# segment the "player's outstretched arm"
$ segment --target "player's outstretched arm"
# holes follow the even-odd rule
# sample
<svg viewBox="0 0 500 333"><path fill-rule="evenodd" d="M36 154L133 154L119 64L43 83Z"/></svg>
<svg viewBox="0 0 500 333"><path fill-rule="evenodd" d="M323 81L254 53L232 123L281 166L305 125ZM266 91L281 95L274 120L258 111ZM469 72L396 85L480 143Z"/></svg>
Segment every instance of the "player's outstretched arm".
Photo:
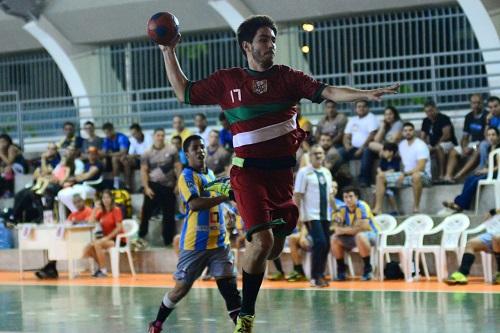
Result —
<svg viewBox="0 0 500 333"><path fill-rule="evenodd" d="M328 86L323 90L322 95L323 98L332 100L336 102L350 102L358 100L380 101L383 95L390 94L397 94L400 84L398 83L387 87L369 90L361 90L349 87L344 87Z"/></svg>
<svg viewBox="0 0 500 333"><path fill-rule="evenodd" d="M178 61L175 51L175 47L177 43L180 39L180 34L176 41L171 44L174 46L167 46L159 45L159 47L162 52L164 60L166 72L168 79L170 83L173 88L178 100L181 102L184 102L184 97L185 89L188 83L188 79L183 72Z"/></svg>

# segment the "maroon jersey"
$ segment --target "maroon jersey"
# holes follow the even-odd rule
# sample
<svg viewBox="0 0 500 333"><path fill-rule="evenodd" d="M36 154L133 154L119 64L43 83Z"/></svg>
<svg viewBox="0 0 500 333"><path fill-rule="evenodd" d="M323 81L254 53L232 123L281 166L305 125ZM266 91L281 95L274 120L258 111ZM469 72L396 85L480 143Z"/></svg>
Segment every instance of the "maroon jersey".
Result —
<svg viewBox="0 0 500 333"><path fill-rule="evenodd" d="M326 85L301 72L284 65L275 65L263 73L241 68L231 68L217 71L205 79L194 82L189 82L185 92L185 103L196 105L220 105L230 124L236 156L243 158L268 158L294 156L303 137L303 131L298 127L296 119L296 112L293 107L302 97L318 103L322 101L321 94Z"/></svg>

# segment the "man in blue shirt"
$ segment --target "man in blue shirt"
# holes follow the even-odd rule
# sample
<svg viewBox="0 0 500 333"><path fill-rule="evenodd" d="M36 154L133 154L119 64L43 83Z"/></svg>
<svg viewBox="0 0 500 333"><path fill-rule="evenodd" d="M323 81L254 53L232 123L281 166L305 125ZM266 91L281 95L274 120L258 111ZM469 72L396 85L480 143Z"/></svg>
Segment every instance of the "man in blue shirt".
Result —
<svg viewBox="0 0 500 333"><path fill-rule="evenodd" d="M220 143L223 147L229 151L233 151L233 146L232 135L230 131L230 127L229 123L226 118L225 114L221 112L219 116L219 120L222 126L222 128L219 133Z"/></svg>
<svg viewBox="0 0 500 333"><path fill-rule="evenodd" d="M488 100L488 105L489 113L486 119L487 126L486 127L486 131L490 127L494 127L500 129L500 98L496 96L491 96ZM480 163L478 169L485 168L487 166L488 156L488 150L490 145L488 141L485 140L481 142L479 150L480 150Z"/></svg>
<svg viewBox="0 0 500 333"><path fill-rule="evenodd" d="M105 137L102 148L103 154L105 158L106 171L112 171L113 179L113 187L116 189L120 188L120 180L119 175L120 169L124 169L123 168L122 158L127 155L129 149L130 143L129 139L123 133L115 132L113 124L107 122L102 127Z"/></svg>

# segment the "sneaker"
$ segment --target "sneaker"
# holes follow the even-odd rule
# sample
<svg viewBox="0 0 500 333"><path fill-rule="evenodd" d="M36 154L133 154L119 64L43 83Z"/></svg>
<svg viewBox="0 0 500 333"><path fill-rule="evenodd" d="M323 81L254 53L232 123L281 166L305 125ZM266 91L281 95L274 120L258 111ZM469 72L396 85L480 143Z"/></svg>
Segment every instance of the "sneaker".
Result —
<svg viewBox="0 0 500 333"><path fill-rule="evenodd" d="M346 273L344 272L339 272L338 274L337 272L337 276L334 279L334 281L345 281L347 280Z"/></svg>
<svg viewBox="0 0 500 333"><path fill-rule="evenodd" d="M148 333L160 333L162 330L163 329L154 325L155 322L150 322L152 323L149 323Z"/></svg>
<svg viewBox="0 0 500 333"><path fill-rule="evenodd" d="M500 283L500 272L497 272L495 278L493 280L493 284L495 285L499 285Z"/></svg>
<svg viewBox="0 0 500 333"><path fill-rule="evenodd" d="M42 269L36 272L35 271L35 276L40 279L56 279L58 278L58 274L57 270L51 269Z"/></svg>
<svg viewBox="0 0 500 333"><path fill-rule="evenodd" d="M372 271L367 271L369 272L365 272L361 277L361 281L368 281L373 279L373 275Z"/></svg>
<svg viewBox="0 0 500 333"><path fill-rule="evenodd" d="M273 281L280 281L285 279L285 277L283 273L279 272L276 273L268 277L268 280Z"/></svg>
<svg viewBox="0 0 500 333"><path fill-rule="evenodd" d="M99 278L107 277L107 274L103 272L99 269L92 275L92 277Z"/></svg>
<svg viewBox="0 0 500 333"><path fill-rule="evenodd" d="M290 275L285 279L289 282L294 282L307 281L307 279L303 274L296 272L298 271L294 271L290 273Z"/></svg>
<svg viewBox="0 0 500 333"><path fill-rule="evenodd" d="M237 323L235 329L233 333L252 333L253 323L255 316L249 315L245 315L243 316L238 316Z"/></svg>
<svg viewBox="0 0 500 333"><path fill-rule="evenodd" d="M329 285L329 283L325 280L321 278L317 279L311 279L310 282L310 286L312 287L321 288L328 287Z"/></svg>
<svg viewBox="0 0 500 333"><path fill-rule="evenodd" d="M454 285L458 284L463 285L467 284L468 282L467 276L466 276L460 272L459 273L458 271L451 274L448 279L445 280L445 283L449 285Z"/></svg>

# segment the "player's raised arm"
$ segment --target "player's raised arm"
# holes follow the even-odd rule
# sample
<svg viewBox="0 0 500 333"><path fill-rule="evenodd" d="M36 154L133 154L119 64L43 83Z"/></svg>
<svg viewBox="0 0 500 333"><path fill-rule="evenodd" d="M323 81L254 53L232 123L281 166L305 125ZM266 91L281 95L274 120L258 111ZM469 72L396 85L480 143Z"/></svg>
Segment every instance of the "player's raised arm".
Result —
<svg viewBox="0 0 500 333"><path fill-rule="evenodd" d="M180 35L178 35L177 40L172 45L174 46L167 46L159 45L159 47L162 52L164 60L166 73L169 81L174 90L177 98L180 102L184 102L185 98L184 96L186 87L188 83L188 79L183 72L178 61L175 51L175 47L177 43L180 39Z"/></svg>
<svg viewBox="0 0 500 333"><path fill-rule="evenodd" d="M387 87L369 90L361 90L349 87L344 87L328 86L323 90L322 95L323 98L335 101L336 102L350 102L358 100L380 101L383 95L390 94L397 94L400 84L398 83Z"/></svg>

